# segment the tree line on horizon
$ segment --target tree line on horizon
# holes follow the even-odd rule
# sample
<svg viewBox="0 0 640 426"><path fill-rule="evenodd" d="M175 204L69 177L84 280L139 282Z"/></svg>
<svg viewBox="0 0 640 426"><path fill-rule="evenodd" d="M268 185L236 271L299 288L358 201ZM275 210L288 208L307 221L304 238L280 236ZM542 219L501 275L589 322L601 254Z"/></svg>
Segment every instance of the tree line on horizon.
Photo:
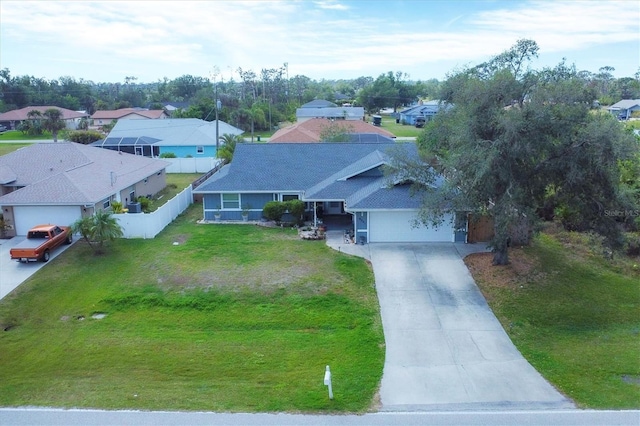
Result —
<svg viewBox="0 0 640 426"><path fill-rule="evenodd" d="M171 80L167 78L151 83L138 83L135 76L127 76L123 83L97 83L69 76L51 80L26 75L13 77L8 68L0 69L0 113L29 106L55 106L72 110L82 110L92 114L98 110L112 110L131 107L162 109L165 103L178 103L184 106L172 116L178 118L197 118L212 122L215 118L216 99L220 100L219 119L245 130L273 130L280 122L294 122L296 108L315 99L327 100L339 105L346 104L364 107L367 113L375 113L386 107L396 110L423 100L438 99L444 82L436 79L414 81L401 71L383 73L376 78L364 76L353 79L327 80L315 80L303 75L288 77L287 63L280 68L262 69L259 73L239 67L236 71L238 78L225 81L190 75L184 75ZM622 99L640 99L640 68L634 77L613 78L614 67L604 66L596 73L585 71L576 72L586 89L593 90L601 105L610 105Z"/></svg>

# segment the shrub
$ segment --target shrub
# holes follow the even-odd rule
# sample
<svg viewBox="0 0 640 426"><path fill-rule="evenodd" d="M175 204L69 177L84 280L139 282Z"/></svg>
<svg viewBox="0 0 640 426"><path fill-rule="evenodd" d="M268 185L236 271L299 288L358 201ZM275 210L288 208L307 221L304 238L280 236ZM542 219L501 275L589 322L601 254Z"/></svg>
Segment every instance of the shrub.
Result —
<svg viewBox="0 0 640 426"><path fill-rule="evenodd" d="M117 214L119 213L123 213L123 206L122 202L116 201L112 201L111 204L111 206L113 213Z"/></svg>
<svg viewBox="0 0 640 426"><path fill-rule="evenodd" d="M151 201L149 198L142 196L141 196L137 198L137 202L139 202L141 206L142 211L144 212L148 212L149 210L150 205Z"/></svg>
<svg viewBox="0 0 640 426"><path fill-rule="evenodd" d="M160 154L160 158L177 158L176 154L175 154L171 152L168 152Z"/></svg>
<svg viewBox="0 0 640 426"><path fill-rule="evenodd" d="M78 143L86 145L104 138L103 134L97 131L93 130L79 130L75 131L69 131L65 139L69 140L69 141Z"/></svg>
<svg viewBox="0 0 640 426"><path fill-rule="evenodd" d="M277 201L272 201L265 204L263 208L263 213L266 218L273 221L280 222L282 216L285 212L287 208L285 203Z"/></svg>
<svg viewBox="0 0 640 426"><path fill-rule="evenodd" d="M290 200L284 203L286 208L293 217L298 225L304 222L303 218L305 206L304 207L304 202L298 199L293 199L295 200Z"/></svg>

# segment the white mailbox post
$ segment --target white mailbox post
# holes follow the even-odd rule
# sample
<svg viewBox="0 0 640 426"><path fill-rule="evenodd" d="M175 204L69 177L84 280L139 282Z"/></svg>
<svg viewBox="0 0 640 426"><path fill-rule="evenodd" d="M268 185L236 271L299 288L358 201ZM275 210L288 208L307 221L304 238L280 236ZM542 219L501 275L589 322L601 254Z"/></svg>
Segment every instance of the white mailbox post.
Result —
<svg viewBox="0 0 640 426"><path fill-rule="evenodd" d="M332 383L331 378L331 372L329 367L327 364L324 379L324 385L328 386L328 390L329 398L333 399Z"/></svg>

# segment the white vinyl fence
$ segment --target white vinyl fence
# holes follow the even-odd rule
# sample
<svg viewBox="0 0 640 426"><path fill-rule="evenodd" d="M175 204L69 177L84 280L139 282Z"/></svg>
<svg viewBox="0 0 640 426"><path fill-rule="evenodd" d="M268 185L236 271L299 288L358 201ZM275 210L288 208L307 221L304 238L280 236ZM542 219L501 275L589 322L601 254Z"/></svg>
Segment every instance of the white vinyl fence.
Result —
<svg viewBox="0 0 640 426"><path fill-rule="evenodd" d="M192 189L190 185L154 212L150 213L133 213L115 214L113 215L118 221L123 231L124 238L153 238L159 233L193 202Z"/></svg>
<svg viewBox="0 0 640 426"><path fill-rule="evenodd" d="M166 168L166 173L206 173L215 168L216 166L221 160L213 157L203 157L199 158L162 158L162 160L172 163Z"/></svg>

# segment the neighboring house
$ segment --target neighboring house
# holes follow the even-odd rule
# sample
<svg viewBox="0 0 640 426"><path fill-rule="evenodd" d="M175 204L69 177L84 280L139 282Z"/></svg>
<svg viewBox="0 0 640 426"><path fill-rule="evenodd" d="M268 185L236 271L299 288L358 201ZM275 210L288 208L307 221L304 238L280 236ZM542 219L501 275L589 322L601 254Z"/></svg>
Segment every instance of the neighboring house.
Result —
<svg viewBox="0 0 640 426"><path fill-rule="evenodd" d="M339 120L364 120L364 107L340 107L328 101L320 100L314 100L296 109L296 116L297 122L301 122L315 118L321 118Z"/></svg>
<svg viewBox="0 0 640 426"><path fill-rule="evenodd" d="M183 119L143 120L128 120L118 121L112 130L105 139L91 144L92 146L149 157L158 157L164 153L172 153L179 157L216 157L216 123L194 118L187 118ZM218 127L218 134L221 138L223 134L241 135L243 131L220 120Z"/></svg>
<svg viewBox="0 0 640 426"><path fill-rule="evenodd" d="M15 130L22 122L31 119L27 116L31 111L36 110L42 114L47 110L53 108L60 110L62 113L62 118L65 122L67 128L73 130L77 129L77 125L81 119L90 116L85 112L80 112L54 106L31 106L15 110L10 111L0 114L0 123L10 129Z"/></svg>
<svg viewBox="0 0 640 426"><path fill-rule="evenodd" d="M387 163L390 150L405 150L407 155L418 156L416 143L342 143L270 144L240 144L236 146L233 160L195 189L194 194L201 195L203 200L203 219L213 221L218 213L221 220L240 221L243 209L249 209L249 220L261 220L266 202L299 199L306 203L307 220L317 221L319 215L341 215L350 219L357 242L454 242L457 234L464 240L464 234L454 232L454 214L447 215L439 227L423 226L413 227L420 207L420 198L412 196L409 182L399 179L390 187L391 179L384 176L383 167ZM460 215L463 220L466 229L466 216Z"/></svg>
<svg viewBox="0 0 640 426"><path fill-rule="evenodd" d="M108 125L115 120L144 120L163 119L168 118L168 114L163 110L151 110L139 108L122 108L124 109L112 110L100 110L95 112L91 117L94 126Z"/></svg>
<svg viewBox="0 0 640 426"><path fill-rule="evenodd" d="M640 99L636 99L632 100L622 100L607 108L607 110L621 120L627 120L631 118L633 113L640 114Z"/></svg>
<svg viewBox="0 0 640 426"><path fill-rule="evenodd" d="M334 126L345 129L349 135L358 134L376 134L388 138L395 138L394 134L386 130L363 121L354 121L330 120L323 118L316 118L305 121L299 122L293 125L279 130L273 134L269 141L271 143L306 143L321 142L321 136L329 127Z"/></svg>
<svg viewBox="0 0 640 426"><path fill-rule="evenodd" d="M408 125L416 125L416 120L419 118L423 118L425 122L431 120L440 110L440 101L436 100L431 100L433 101L421 102L420 104L409 107L399 112L399 122Z"/></svg>
<svg viewBox="0 0 640 426"><path fill-rule="evenodd" d="M0 157L0 204L5 222L12 228L7 231L9 236L26 235L28 229L37 224L69 225L84 216L90 215L99 210L109 209L114 200L126 205L140 196L153 195L166 186L165 167L170 164L165 161L109 151L71 142L53 144L47 143L31 145Z"/></svg>
<svg viewBox="0 0 640 426"><path fill-rule="evenodd" d="M182 110L186 110L189 108L190 104L189 102L166 102L162 104L164 108L171 117L175 111Z"/></svg>

